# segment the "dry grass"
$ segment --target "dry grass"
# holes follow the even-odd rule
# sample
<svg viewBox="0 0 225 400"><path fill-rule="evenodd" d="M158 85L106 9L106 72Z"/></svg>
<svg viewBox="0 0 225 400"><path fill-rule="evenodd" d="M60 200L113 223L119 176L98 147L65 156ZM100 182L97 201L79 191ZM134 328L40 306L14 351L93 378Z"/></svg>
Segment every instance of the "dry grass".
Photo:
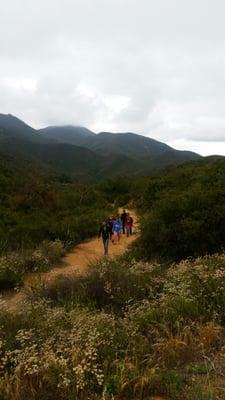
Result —
<svg viewBox="0 0 225 400"><path fill-rule="evenodd" d="M225 400L225 348L224 311L219 305L225 295L221 288L225 287L224 255L193 261L184 262L180 265L163 270L162 266L135 261L131 257L100 262L87 275L69 280L59 280L56 286L44 288L33 296L32 303L19 315L0 312L0 400L51 400L55 398L62 400L120 400L131 399L146 400L159 396L167 400Z"/></svg>

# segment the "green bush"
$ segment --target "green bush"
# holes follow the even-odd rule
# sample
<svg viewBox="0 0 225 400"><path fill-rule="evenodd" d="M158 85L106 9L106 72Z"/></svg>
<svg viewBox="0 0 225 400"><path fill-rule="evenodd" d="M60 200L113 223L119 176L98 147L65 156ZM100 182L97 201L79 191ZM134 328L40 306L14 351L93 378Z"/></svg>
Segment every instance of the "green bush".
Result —
<svg viewBox="0 0 225 400"><path fill-rule="evenodd" d="M60 277L46 287L38 288L38 292L40 296L52 301L55 304L60 304L72 307L76 304L107 311L113 311L122 315L128 306L130 306L134 303L146 299L152 299L158 297L163 286L163 280L154 275L154 271L159 266L155 265L151 265L139 262L137 265L133 259L129 260L129 255L125 256L112 260L103 260L94 265L90 266L89 272L84 275L78 275L66 277Z"/></svg>
<svg viewBox="0 0 225 400"><path fill-rule="evenodd" d="M187 400L214 400L215 398L213 394L208 390L204 388L200 385L196 385L191 391Z"/></svg>
<svg viewBox="0 0 225 400"><path fill-rule="evenodd" d="M225 195L225 191L201 188L200 190L193 187L191 191L180 193L169 193L163 197L155 204L153 209L144 216L141 228L141 243L144 254L147 258L165 258L176 261L190 257L202 256L206 254L212 254L223 249L225 242L225 205L224 201Z"/></svg>
<svg viewBox="0 0 225 400"><path fill-rule="evenodd" d="M59 261L64 254L64 250L63 243L58 240L54 242L46 241L34 250L27 250L23 252L16 253L6 256L0 258L0 290L5 290L14 288L18 286L22 285L23 281L24 274L28 272L43 272L48 270L51 265Z"/></svg>
<svg viewBox="0 0 225 400"><path fill-rule="evenodd" d="M45 241L41 244L39 248L40 252L48 261L51 265L56 262L60 260L60 259L65 253L64 247L62 242L58 239L54 241Z"/></svg>
<svg viewBox="0 0 225 400"><path fill-rule="evenodd" d="M185 382L185 378L184 377L180 372L171 370L163 370L165 371L160 371L160 381L162 389L162 390L165 394L171 396L169 397L175 400L175 399L179 399L180 392L183 387Z"/></svg>
<svg viewBox="0 0 225 400"><path fill-rule="evenodd" d="M24 271L23 264L22 264L15 258L10 257L10 258L5 257L0 259L0 291L3 290L11 289L15 287L19 286L23 283L22 282Z"/></svg>

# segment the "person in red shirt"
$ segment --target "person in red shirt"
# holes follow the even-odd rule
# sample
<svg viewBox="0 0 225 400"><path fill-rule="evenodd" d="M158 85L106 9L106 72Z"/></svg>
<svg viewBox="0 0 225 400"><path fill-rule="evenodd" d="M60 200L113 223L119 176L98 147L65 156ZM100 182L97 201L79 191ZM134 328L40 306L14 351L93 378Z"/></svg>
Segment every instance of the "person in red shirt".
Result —
<svg viewBox="0 0 225 400"><path fill-rule="evenodd" d="M131 234L132 236L133 231L132 233L133 223L133 219L128 212L127 215L125 226L127 236L128 238Z"/></svg>

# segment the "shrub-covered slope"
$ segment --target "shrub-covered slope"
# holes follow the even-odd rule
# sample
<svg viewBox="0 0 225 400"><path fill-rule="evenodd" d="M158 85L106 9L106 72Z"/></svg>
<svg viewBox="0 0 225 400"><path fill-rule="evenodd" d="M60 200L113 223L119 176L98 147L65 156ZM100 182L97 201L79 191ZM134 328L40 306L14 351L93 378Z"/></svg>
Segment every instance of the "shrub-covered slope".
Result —
<svg viewBox="0 0 225 400"><path fill-rule="evenodd" d="M37 245L43 240L48 239L61 239L65 244L76 243L92 235L96 232L96 227L104 214L104 210L108 210L108 204L100 192L93 187L76 183L70 182L63 176L50 173L48 170L36 168L29 162L1 155L0 158L0 247L1 251L5 251ZM91 219L92 223L88 223Z"/></svg>
<svg viewBox="0 0 225 400"><path fill-rule="evenodd" d="M225 244L225 161L223 157L222 159L210 159L202 162L192 163L179 167L159 176L153 178L148 181L142 197L140 201L140 206L144 208L144 215L142 229L142 237L143 245L147 257L161 256L177 260L192 256L194 257L202 255L209 254L222 250Z"/></svg>

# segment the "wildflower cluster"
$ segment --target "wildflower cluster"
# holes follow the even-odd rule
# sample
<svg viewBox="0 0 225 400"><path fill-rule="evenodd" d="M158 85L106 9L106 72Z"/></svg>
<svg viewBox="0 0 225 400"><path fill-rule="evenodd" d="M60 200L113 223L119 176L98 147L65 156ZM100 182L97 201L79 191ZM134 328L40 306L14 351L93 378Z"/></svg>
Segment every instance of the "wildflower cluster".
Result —
<svg viewBox="0 0 225 400"><path fill-rule="evenodd" d="M225 320L224 316L225 292L225 256L224 254L181 262L177 265L166 266L141 262L118 260L107 260L91 268L89 273L83 277L76 276L70 287L63 285L63 280L56 283L61 296L45 299L40 296L46 293L42 288L37 300L32 302L20 316L14 316L0 311L0 392L3 400L22 399L28 398L34 400L45 398L58 398L62 400L94 400L124 398L148 399L155 395L163 395L170 400L179 399L190 400L196 388L196 374L199 385L204 384L207 375L207 386L212 385L216 370L223 371L225 355ZM73 294L72 301L68 302L67 298L69 289ZM215 398L221 399L218 387Z"/></svg>
<svg viewBox="0 0 225 400"><path fill-rule="evenodd" d="M105 376L110 364L110 356L112 351L116 352L115 335L115 322L114 317L103 313L96 315L83 311L75 311L68 313L61 308L50 308L47 304L42 302L39 306L31 307L29 313L30 319L34 314L38 319L37 327L29 329L20 329L15 332L12 347L10 341L4 338L6 334L5 328L1 330L0 349L0 383L9 379L12 389L12 396L20 381L21 397L25 390L25 383L29 381L29 385L35 390L40 390L40 384L46 391L46 376L56 384L55 390L65 395L65 389L76 393L77 398L91 388L95 390L102 390ZM43 316L47 316L47 321Z"/></svg>

